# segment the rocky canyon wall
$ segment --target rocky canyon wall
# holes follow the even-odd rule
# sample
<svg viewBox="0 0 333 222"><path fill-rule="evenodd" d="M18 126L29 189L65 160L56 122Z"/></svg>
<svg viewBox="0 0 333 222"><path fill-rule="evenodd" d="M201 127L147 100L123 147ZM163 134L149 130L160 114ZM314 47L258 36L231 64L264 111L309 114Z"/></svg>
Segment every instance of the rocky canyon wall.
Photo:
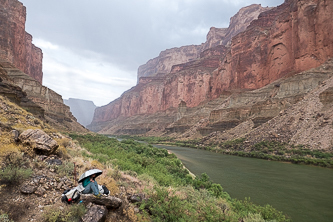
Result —
<svg viewBox="0 0 333 222"><path fill-rule="evenodd" d="M43 55L41 49L40 49L32 44L32 36L25 31L26 13L26 9L24 5L20 2L16 0L0 0L0 45L0 59L9 62L19 69L38 81L40 83L42 83L43 74L42 71L42 61Z"/></svg>
<svg viewBox="0 0 333 222"><path fill-rule="evenodd" d="M332 23L333 1L318 0L314 1L306 0L299 1L289 0L275 8L262 12L257 19L252 21L245 31L239 33L231 39L231 44L218 45L201 52L199 58L182 64L173 64L168 74L150 77L141 78L138 85L125 93L118 99L106 106L96 109L92 127L97 131L101 130L106 131L109 126L105 122L132 117L138 115L150 115L163 112L167 113L174 112L174 123L178 118L177 110L180 105L190 108L198 107L210 100L217 99L226 94L258 89L278 79L288 77L302 71L318 66L333 56L333 37L329 33L333 31ZM220 30L217 35L226 37L226 30ZM150 70L154 69L160 70L153 65Z"/></svg>
<svg viewBox="0 0 333 222"><path fill-rule="evenodd" d="M232 36L246 29L252 20L257 18L259 14L263 11L269 10L269 8L264 8L259 5L252 5L242 9L232 18L229 28L220 29L212 27L207 36L207 41L201 45L193 45L170 49L164 51L160 53L159 57L149 60L146 64L139 67L138 72L138 85L125 93L118 99L106 106L96 109L93 122L102 122L117 118L121 116L126 117L132 116L138 114L153 113L171 108L176 108L181 101L186 101L188 107L192 107L197 105L206 100L210 90L211 72L217 68L228 50L222 43L225 36L229 39L225 44L229 43ZM167 75L171 72L172 75Z"/></svg>
<svg viewBox="0 0 333 222"><path fill-rule="evenodd" d="M214 71L214 81L212 87L212 97L218 97L221 91L237 89L257 89L264 86L277 79L286 76L316 67L325 62L328 58L333 57L333 36L330 34L333 30L333 24L331 19L333 16L333 2L324 0L310 1L304 1L288 0L283 4L269 11L261 13L258 19L253 21L246 31L239 34L232 39L231 47L230 51L222 63L218 70Z"/></svg>

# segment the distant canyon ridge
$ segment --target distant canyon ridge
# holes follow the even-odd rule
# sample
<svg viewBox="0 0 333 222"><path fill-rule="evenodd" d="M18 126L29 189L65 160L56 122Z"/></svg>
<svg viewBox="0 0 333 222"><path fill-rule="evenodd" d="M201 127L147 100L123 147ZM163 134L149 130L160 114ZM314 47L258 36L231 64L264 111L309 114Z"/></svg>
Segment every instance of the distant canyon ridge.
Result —
<svg viewBox="0 0 333 222"><path fill-rule="evenodd" d="M282 5L271 8L264 8L259 5L251 5L242 9L230 19L229 28L210 28L206 42L200 45L193 45L165 50L157 57L138 68L138 84L126 92L119 98L105 106L96 109L92 123L87 127L92 130L104 134L136 134L152 136L168 136L180 139L212 138L212 135L219 135L215 138L222 141L251 135L257 140L270 139L313 145L319 149L328 149L333 143L332 108L330 80L332 76L333 38L333 1L321 0L286 0ZM307 115L320 113L321 117L314 120L313 125L320 124L315 129L304 122L311 122ZM324 142L320 142L320 131L330 134ZM278 119L288 118L289 124L278 126ZM319 107L307 114L306 107L312 107L315 103ZM291 118L290 109L295 109L294 113L298 118ZM314 99L306 100L309 96ZM261 129L264 133L256 132ZM307 106L302 103L308 102Z"/></svg>

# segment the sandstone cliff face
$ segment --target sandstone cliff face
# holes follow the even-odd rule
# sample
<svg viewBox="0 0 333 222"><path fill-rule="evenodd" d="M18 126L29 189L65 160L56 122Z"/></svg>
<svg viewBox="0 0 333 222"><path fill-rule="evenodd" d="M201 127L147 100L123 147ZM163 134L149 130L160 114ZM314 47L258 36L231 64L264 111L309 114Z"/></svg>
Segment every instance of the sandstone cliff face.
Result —
<svg viewBox="0 0 333 222"><path fill-rule="evenodd" d="M246 31L239 34L232 39L231 49L219 68L213 75L216 80L212 86L212 97L217 97L222 90L243 89L256 89L264 86L282 77L290 75L318 66L326 61L328 58L333 57L333 36L329 34L333 31L333 24L331 21L333 14L333 2L320 0L316 1L300 1L290 0L278 7L261 14L258 19L253 21Z"/></svg>
<svg viewBox="0 0 333 222"><path fill-rule="evenodd" d="M105 106L96 108L92 125L88 128L94 130L98 130L101 128L95 125L103 124L103 122L122 117L130 117L136 115L153 114L158 112L176 109L181 101L186 101L186 105L189 107L193 107L198 105L202 102L206 100L209 89L209 84L211 76L210 73L217 68L220 62L220 58L227 50L223 45L212 49L207 50L202 54L203 58L187 63L177 65L172 68L172 73L168 75L160 77L147 77L141 78L139 84L126 92L118 99Z"/></svg>
<svg viewBox="0 0 333 222"><path fill-rule="evenodd" d="M171 70L172 66L183 63L189 62L198 58L203 51L207 49L215 47L219 45L226 45L230 44L231 38L240 32L244 31L252 20L257 19L259 14L270 9L269 7L264 8L259 5L254 4L243 8L234 16L231 18L229 28L218 28L212 27L207 35L206 42L200 45L195 45L185 46L178 48L167 49L167 50L161 52L159 56L155 58L150 60L145 64L139 67L138 72L138 82L141 77L152 77L158 75L163 75L168 74Z"/></svg>
<svg viewBox="0 0 333 222"><path fill-rule="evenodd" d="M42 83L43 74L42 71L42 59L43 55L41 50L32 44L32 36L25 31L26 9L20 1L14 0L0 0L0 6L1 4L0 13L0 59L9 62L19 69L35 79L41 83Z"/></svg>

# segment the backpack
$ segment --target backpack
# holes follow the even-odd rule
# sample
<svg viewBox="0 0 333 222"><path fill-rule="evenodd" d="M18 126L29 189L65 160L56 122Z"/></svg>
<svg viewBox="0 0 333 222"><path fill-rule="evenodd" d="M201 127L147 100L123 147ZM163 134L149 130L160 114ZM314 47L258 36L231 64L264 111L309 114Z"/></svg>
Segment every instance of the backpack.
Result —
<svg viewBox="0 0 333 222"><path fill-rule="evenodd" d="M62 195L61 201L68 204L76 203L79 201L81 194L84 189L84 188L81 183L80 185L71 189L65 190ZM99 193L106 195L109 195L110 193L106 186L102 185L98 185Z"/></svg>
<svg viewBox="0 0 333 222"><path fill-rule="evenodd" d="M65 203L70 204L78 202L80 198L80 193L76 186L75 188L69 189L64 191L62 195L61 201Z"/></svg>

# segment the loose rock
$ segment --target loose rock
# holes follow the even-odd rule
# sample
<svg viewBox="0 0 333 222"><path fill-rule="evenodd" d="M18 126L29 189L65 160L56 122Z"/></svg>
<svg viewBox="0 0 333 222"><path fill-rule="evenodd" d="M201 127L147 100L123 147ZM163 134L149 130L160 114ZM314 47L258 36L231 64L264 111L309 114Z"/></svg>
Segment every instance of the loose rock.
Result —
<svg viewBox="0 0 333 222"><path fill-rule="evenodd" d="M82 217L82 221L85 222L101 222L105 221L106 217L106 216L108 212L107 208L104 206L95 205L93 204L88 210L86 214Z"/></svg>

